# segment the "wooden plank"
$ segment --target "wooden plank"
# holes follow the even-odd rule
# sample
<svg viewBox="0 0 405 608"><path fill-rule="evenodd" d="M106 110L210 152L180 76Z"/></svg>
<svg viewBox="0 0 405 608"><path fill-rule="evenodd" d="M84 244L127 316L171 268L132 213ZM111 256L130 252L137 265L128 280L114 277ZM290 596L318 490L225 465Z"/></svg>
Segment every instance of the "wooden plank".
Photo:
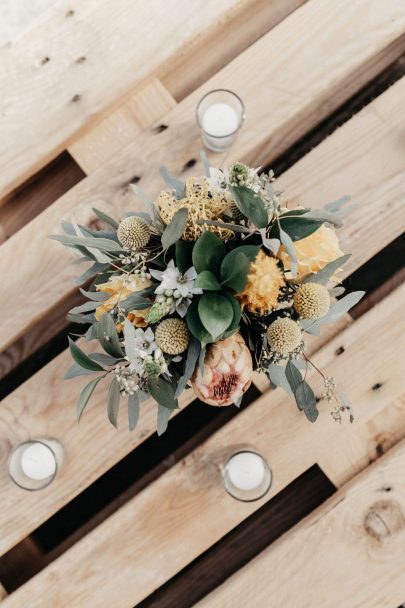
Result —
<svg viewBox="0 0 405 608"><path fill-rule="evenodd" d="M315 463L324 450L342 442L347 426L332 423L327 407L323 407L317 424L312 426L278 390L270 395L266 394L216 433L202 445L162 476L30 581L5 600L5 607L22 606L26 601L36 608L45 597L50 606L57 601L60 607L75 605L98 607L112 602L117 607L130 607L143 599L287 485L293 479ZM351 396L355 405L357 426L365 424L403 392L401 353L405 354L401 336L405 323L402 312L402 301L405 291L403 286L344 331L345 352L337 358L334 354L337 342L333 341L315 357L316 364L323 365L328 375L333 375ZM255 503L238 503L226 494L221 484L220 468L230 450L246 442L255 447L268 459L274 473L273 486L268 495ZM387 380L378 395L370 389L376 378L384 376ZM24 513L31 514L34 505L23 502ZM91 450L91 435L87 434L88 449ZM64 589L62 598L59 591L62 585ZM14 509L21 509L21 501Z"/></svg>
<svg viewBox="0 0 405 608"><path fill-rule="evenodd" d="M6 597L7 595L7 593L3 586L2 586L0 582L0 601Z"/></svg>
<svg viewBox="0 0 405 608"><path fill-rule="evenodd" d="M33 28L20 39L0 50L0 88L8 94L3 95L0 104L2 123L0 150L0 162L2 169L0 180L0 198L6 195L60 152L68 141L94 117L108 110L179 51L199 34L226 17L239 2L235 0L225 0L219 4L213 0L176 1L176 10L158 0L148 2L93 0L82 3L75 0L62 0ZM163 24L157 33L156 22Z"/></svg>
<svg viewBox="0 0 405 608"><path fill-rule="evenodd" d="M233 159L254 157L271 160L296 137L321 119L333 103L337 105L363 82L364 77L381 65L380 50L388 62L394 51L386 46L397 39L403 18L395 0L389 0L382 11L379 3L362 0L355 4L346 0L347 6L336 7L336 19L331 13L331 7L320 0L311 0L284 21L168 114L164 120L169 127L165 131L141 136L112 160L84 180L6 243L0 253L0 272L9 277L15 251L26 251L19 275L10 277L7 296L0 296L0 302L9 321L7 327L0 328L0 352L45 315L48 307L72 292L72 280L77 268L69 266L70 253L46 238L47 234L57 231L61 218L71 216L83 224L92 218L91 208L96 204L117 215L125 207L135 207L136 201L127 188L135 169L143 188L153 195L161 186L158 170L160 164L169 164L175 173L181 173L187 161L198 156L199 138L194 121L194 112L197 101L205 91L220 86L236 89L246 102L248 114L246 127L242 130L231 155ZM401 182L396 167L403 168L396 128L401 112L400 96L403 84L396 88L387 101L377 102L386 122L371 112L365 122L376 129L381 137L394 138L389 144L394 156L387 156L387 141L382 144L384 164L376 163L374 172L368 164L366 170L375 181L370 193L379 187L379 197L375 201L377 215ZM358 174L353 175L353 165L340 189L329 189L328 194L346 192L348 187L357 195ZM29 293L31 313L29 319L14 307L16 294L20 298ZM306 65L318 66L315 71L303 70L301 63L289 60L291 54L302 57ZM388 220L379 232L389 240L393 238ZM384 170L394 175L388 183L388 191L378 183L385 178ZM371 150L363 132L363 155ZM193 175L203 170L198 166L192 169ZM364 28L364 14L367 14L368 28ZM320 52L325 60L320 64L318 60ZM278 57L277 61L268 61L268 57ZM359 157L359 169L365 170ZM395 235L399 224L395 219ZM273 87L269 96L269 81Z"/></svg>
<svg viewBox="0 0 405 608"><path fill-rule="evenodd" d="M78 429L74 417L74 408L82 381L63 383L62 374L69 364L69 355L65 353L46 366L42 370L3 401L0 440L8 446L26 438L29 429L31 434L56 436L62 439L70 455L71 467L62 478L64 485L56 485L47 491L47 497L41 496L43 503L40 514L34 509L30 509L30 517L17 517L11 521L9 527L4 524L3 551L10 547L52 513L62 504L70 499L84 487L130 450L140 441L154 431L154 419L152 413L134 437L128 437L126 431L120 433L116 442L112 440L115 434L105 420L104 407L105 393L101 388L95 401L95 408L88 413ZM397 164L397 129L401 119L395 107L402 105L397 95L400 88L393 88L334 134L328 142L336 141L336 147L330 146L329 153L334 157L339 156L340 145L344 146L340 152L355 165L370 148L374 149L377 161L379 160L380 146L384 147L387 160L393 168L392 172L386 167L383 176L395 175ZM349 184L368 202L375 186L368 172L359 172ZM353 145L347 146L350 137L342 134L353 131L357 135L356 122L363 119L364 112L370 118L362 128L369 129L369 140L360 139L365 147L358 149L354 142L358 140L353 136ZM95 442L92 454L84 469L78 464L81 460L80 445ZM395 200L393 188L388 197L377 197L373 203L381 210ZM336 356L336 351L341 347L348 348L342 337L333 341L332 351L325 347L330 359ZM19 501L19 493L13 493L8 504L11 517L14 512L14 503ZM359 244L353 240L351 244L355 250L354 258L362 262ZM9 493L10 485L3 479L0 488ZM362 213L359 219L368 227L368 215ZM369 169L373 177L376 169L370 160ZM397 221L392 220L392 232L398 229ZM316 149L308 155L316 154L316 163L321 162ZM38 393L35 407L32 403L32 395ZM366 230L360 230L364 237L363 248L366 242ZM375 117L383 115L385 122L379 119L374 123ZM324 154L324 161L328 167L328 158ZM344 230L351 230L349 223ZM329 179L334 179L332 170ZM294 175L290 175L292 186ZM385 165L377 167L382 171ZM391 221L389 214L386 222Z"/></svg>
<svg viewBox="0 0 405 608"><path fill-rule="evenodd" d="M80 137L69 146L68 151L84 171L88 174L108 160L136 138L143 130L149 127L169 110L175 106L176 102L167 90L158 79L154 79L139 90L125 103Z"/></svg>
<svg viewBox="0 0 405 608"><path fill-rule="evenodd" d="M340 446L324 453L317 463L336 487L340 487L365 468L372 462L386 452L401 439L405 436L405 395L385 409L368 423L359 429L354 427L348 430L347 435Z"/></svg>
<svg viewBox="0 0 405 608"><path fill-rule="evenodd" d="M405 440L378 462L356 477L323 505L203 600L195 607L206 608L263 608L270 601L273 608L283 608L290 606L333 608L337 606L344 608L393 608L399 605L405 595L404 563L405 559L405 486L403 473L405 466Z"/></svg>

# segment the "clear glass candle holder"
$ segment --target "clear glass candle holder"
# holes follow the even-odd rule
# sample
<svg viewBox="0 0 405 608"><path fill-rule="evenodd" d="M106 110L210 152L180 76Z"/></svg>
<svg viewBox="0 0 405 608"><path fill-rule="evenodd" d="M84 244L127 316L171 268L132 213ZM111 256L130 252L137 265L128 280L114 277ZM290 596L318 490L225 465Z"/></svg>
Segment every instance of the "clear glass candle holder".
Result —
<svg viewBox="0 0 405 608"><path fill-rule="evenodd" d="M250 448L246 448L233 452L223 466L222 475L225 490L234 498L240 501L246 502L250 502L258 500L264 496L269 490L272 484L272 472L268 463L261 454Z"/></svg>
<svg viewBox="0 0 405 608"><path fill-rule="evenodd" d="M245 107L240 97L231 91L226 89L216 89L206 94L200 101L197 107L196 114L197 123L200 129L203 142L206 147L213 151L220 152L225 150L230 147L245 118Z"/></svg>
<svg viewBox="0 0 405 608"><path fill-rule="evenodd" d="M63 459L63 449L60 443L54 439L39 439L24 442L14 448L10 454L8 462L8 469L11 480L18 486L23 489L30 491L34 491L43 489L49 486L55 478Z"/></svg>

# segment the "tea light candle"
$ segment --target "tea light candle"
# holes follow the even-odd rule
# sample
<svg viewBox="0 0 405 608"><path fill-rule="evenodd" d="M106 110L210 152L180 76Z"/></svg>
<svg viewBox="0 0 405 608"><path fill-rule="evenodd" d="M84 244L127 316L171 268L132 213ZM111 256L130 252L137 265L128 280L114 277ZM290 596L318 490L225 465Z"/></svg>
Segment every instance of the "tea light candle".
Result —
<svg viewBox="0 0 405 608"><path fill-rule="evenodd" d="M265 477L265 469L263 460L258 454L251 452L241 452L231 457L227 465L227 473L232 484L238 489L248 491L253 490L263 484Z"/></svg>
<svg viewBox="0 0 405 608"><path fill-rule="evenodd" d="M55 475L57 464L52 450L42 443L36 442L27 446L21 456L21 470L30 479L38 481L43 480Z"/></svg>
<svg viewBox="0 0 405 608"><path fill-rule="evenodd" d="M222 137L227 136L233 133L237 130L239 121L237 113L231 106L226 103L214 103L206 109L202 119L202 127L207 134L217 137Z"/></svg>

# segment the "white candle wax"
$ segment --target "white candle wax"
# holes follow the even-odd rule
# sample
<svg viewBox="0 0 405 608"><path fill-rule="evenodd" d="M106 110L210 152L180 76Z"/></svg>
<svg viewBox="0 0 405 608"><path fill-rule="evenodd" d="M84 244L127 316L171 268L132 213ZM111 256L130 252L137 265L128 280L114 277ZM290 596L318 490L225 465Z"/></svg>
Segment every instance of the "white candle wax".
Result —
<svg viewBox="0 0 405 608"><path fill-rule="evenodd" d="M222 137L232 134L238 127L238 116L234 109L229 105L225 103L214 103L206 109L202 119L202 127L206 133L213 136Z"/></svg>
<svg viewBox="0 0 405 608"><path fill-rule="evenodd" d="M21 457L21 468L24 474L31 479L39 481L46 479L54 475L56 471L56 463L54 455L50 449L45 445L39 442L31 444L26 448Z"/></svg>
<svg viewBox="0 0 405 608"><path fill-rule="evenodd" d="M262 458L257 454L249 452L242 452L231 457L227 465L227 471L229 478L233 485L239 489L248 491L257 488L263 483L265 476L265 469Z"/></svg>

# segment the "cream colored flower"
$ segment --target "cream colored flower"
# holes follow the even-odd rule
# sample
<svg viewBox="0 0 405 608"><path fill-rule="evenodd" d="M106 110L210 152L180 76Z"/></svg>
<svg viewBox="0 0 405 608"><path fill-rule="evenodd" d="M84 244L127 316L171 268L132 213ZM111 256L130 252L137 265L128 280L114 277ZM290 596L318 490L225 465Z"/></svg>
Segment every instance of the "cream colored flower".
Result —
<svg viewBox="0 0 405 608"><path fill-rule="evenodd" d="M310 235L301 240L293 242L295 248L298 264L298 269L297 276L293 279L297 281L304 278L309 274L318 272L328 264L344 254L340 249L338 239L335 231L323 224L320 228ZM290 256L282 245L278 252L277 256L283 263L286 272L286 276L290 277L291 263Z"/></svg>
<svg viewBox="0 0 405 608"><path fill-rule="evenodd" d="M112 276L106 283L98 284L96 287L97 291L101 291L112 295L102 303L96 308L95 317L98 321L104 313L111 311L119 301L123 301L133 293L144 289L152 285L152 281L146 278L142 279L141 277L132 275L128 277L126 274ZM145 318L149 311L150 307L140 310L136 310L128 312L128 319L137 327L146 327L148 324ZM122 327L120 323L116 329L121 330Z"/></svg>

